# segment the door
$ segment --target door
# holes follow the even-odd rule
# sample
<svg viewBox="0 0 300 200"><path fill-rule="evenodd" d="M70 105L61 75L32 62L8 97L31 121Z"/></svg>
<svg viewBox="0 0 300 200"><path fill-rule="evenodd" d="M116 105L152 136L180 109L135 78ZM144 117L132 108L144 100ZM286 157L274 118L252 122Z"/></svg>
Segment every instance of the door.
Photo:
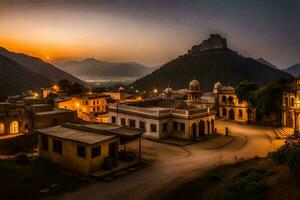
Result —
<svg viewBox="0 0 300 200"><path fill-rule="evenodd" d="M194 123L192 126L192 137L195 138L197 137L197 125Z"/></svg>
<svg viewBox="0 0 300 200"><path fill-rule="evenodd" d="M230 109L229 114L229 120L234 120L234 110L232 109Z"/></svg>
<svg viewBox="0 0 300 200"><path fill-rule="evenodd" d="M113 157L113 158L117 159L118 155L118 142L112 142L114 143L110 143L109 146L109 157Z"/></svg>

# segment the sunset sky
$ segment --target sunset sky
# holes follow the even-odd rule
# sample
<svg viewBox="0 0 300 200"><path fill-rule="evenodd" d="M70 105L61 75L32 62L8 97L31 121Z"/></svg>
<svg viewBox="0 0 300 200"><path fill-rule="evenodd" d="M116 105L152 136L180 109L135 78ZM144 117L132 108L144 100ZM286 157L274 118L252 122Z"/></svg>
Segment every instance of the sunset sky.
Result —
<svg viewBox="0 0 300 200"><path fill-rule="evenodd" d="M85 57L94 57L100 59L114 61L134 61L151 66L158 66L184 53L195 44L199 43L208 37L210 33L219 33L227 39L230 48L237 50L241 55L254 57L263 57L279 67L286 67L300 62L300 1L259 0L197 0L118 0L98 1L94 0L86 1L60 1L0 0L0 45L12 51L21 52L40 57L45 60L49 58L51 62L68 59L81 59Z"/></svg>

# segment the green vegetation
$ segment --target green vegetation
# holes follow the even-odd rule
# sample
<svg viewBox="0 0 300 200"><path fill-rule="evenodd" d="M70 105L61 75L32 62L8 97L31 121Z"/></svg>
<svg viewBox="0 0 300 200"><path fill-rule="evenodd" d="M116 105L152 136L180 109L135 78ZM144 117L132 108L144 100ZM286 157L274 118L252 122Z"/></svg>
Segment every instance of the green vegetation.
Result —
<svg viewBox="0 0 300 200"><path fill-rule="evenodd" d="M57 83L57 84L61 90L67 94L68 95L80 94L81 93L88 92L88 89L81 84L77 83L78 82L72 83L68 80L67 79L63 79L61 80Z"/></svg>
<svg viewBox="0 0 300 200"><path fill-rule="evenodd" d="M264 196L264 192L266 191L266 187L264 185L262 181L263 180L263 176L265 172L262 170L257 169L253 168L246 168L238 173L235 177L226 184L226 194L225 199L232 200L240 199L243 200L260 200L265 199Z"/></svg>
<svg viewBox="0 0 300 200"><path fill-rule="evenodd" d="M288 142L278 150L277 151L270 154L271 158L277 163L280 164L284 164L286 163L290 169L298 175L299 175L300 165L300 144L298 143L294 143Z"/></svg>
<svg viewBox="0 0 300 200"><path fill-rule="evenodd" d="M255 92L258 88L257 84L253 82L246 81L242 81L237 87L235 91L235 92L237 96L240 100L245 100L251 103L251 104L254 103L254 90Z"/></svg>

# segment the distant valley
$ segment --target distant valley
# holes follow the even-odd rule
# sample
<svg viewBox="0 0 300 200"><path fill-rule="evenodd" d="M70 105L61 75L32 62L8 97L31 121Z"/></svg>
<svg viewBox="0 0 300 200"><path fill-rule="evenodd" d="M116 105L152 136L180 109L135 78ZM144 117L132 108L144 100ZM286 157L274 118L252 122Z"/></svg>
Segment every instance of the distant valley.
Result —
<svg viewBox="0 0 300 200"><path fill-rule="evenodd" d="M94 58L88 58L78 61L68 61L60 63L55 63L61 69L71 74L84 80L89 82L94 81L104 82L109 81L133 81L138 78L150 73L155 69L153 68L147 67L141 64L134 62L110 62L98 60Z"/></svg>

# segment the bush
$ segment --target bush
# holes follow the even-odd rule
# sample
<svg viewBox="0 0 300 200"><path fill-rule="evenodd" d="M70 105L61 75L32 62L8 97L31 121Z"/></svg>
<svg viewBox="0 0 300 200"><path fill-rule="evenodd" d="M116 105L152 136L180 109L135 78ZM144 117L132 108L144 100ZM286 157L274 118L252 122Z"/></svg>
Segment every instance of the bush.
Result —
<svg viewBox="0 0 300 200"><path fill-rule="evenodd" d="M25 154L19 154L16 158L16 162L19 164L25 164L29 163L29 160L27 155Z"/></svg>
<svg viewBox="0 0 300 200"><path fill-rule="evenodd" d="M264 199L264 193L266 189L262 182L264 172L262 170L249 168L242 171L236 176L231 181L227 186L226 199L230 200L234 200L238 199L243 200L259 200Z"/></svg>
<svg viewBox="0 0 300 200"><path fill-rule="evenodd" d="M300 144L296 143L287 143L278 150L275 152L271 153L271 157L276 163L281 164L287 163L287 164L292 171L299 173L298 171L300 170Z"/></svg>

